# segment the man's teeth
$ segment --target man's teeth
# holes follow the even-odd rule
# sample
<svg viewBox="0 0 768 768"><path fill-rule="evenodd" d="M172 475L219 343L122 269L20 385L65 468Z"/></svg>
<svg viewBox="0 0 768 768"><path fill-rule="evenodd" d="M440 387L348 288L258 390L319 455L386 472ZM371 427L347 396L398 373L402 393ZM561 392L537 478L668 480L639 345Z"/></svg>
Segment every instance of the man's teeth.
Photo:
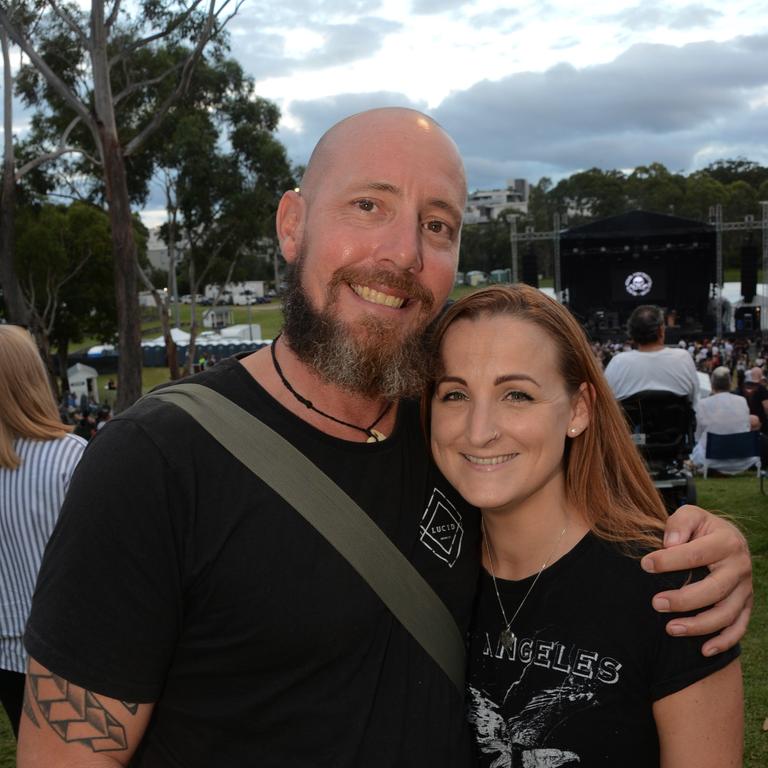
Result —
<svg viewBox="0 0 768 768"><path fill-rule="evenodd" d="M471 463L479 465L495 465L503 463L513 458L514 454L509 454L500 456L484 458L485 457L480 457L464 454L465 458Z"/></svg>
<svg viewBox="0 0 768 768"><path fill-rule="evenodd" d="M356 284L351 284L352 290L363 299L372 303L383 305L392 308L400 308L405 303L405 299L391 295L369 288L369 287Z"/></svg>

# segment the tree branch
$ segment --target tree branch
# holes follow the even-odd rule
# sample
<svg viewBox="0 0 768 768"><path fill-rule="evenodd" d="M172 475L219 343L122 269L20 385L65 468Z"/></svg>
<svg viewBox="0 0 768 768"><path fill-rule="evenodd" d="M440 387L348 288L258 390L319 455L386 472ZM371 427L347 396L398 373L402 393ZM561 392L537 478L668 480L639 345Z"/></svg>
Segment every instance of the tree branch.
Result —
<svg viewBox="0 0 768 768"><path fill-rule="evenodd" d="M72 153L77 153L82 155L97 166L102 164L101 162L88 153L81 149L76 147L60 147L55 150L39 156L28 162L16 171L15 178L18 182L25 175L39 166L51 160L53 160L65 154Z"/></svg>
<svg viewBox="0 0 768 768"><path fill-rule="evenodd" d="M0 25L5 29L12 40L28 57L32 63L56 92L84 122L94 136L98 138L98 130L92 116L84 103L51 69L32 44L17 26L13 23L5 9L0 4Z"/></svg>
<svg viewBox="0 0 768 768"><path fill-rule="evenodd" d="M169 76L179 70L182 66L180 63L170 68L160 75L154 78L129 85L120 92L114 98L114 104L116 105L122 100L126 98L142 88L160 83Z"/></svg>
<svg viewBox="0 0 768 768"><path fill-rule="evenodd" d="M120 10L121 0L115 0L114 6L107 19L105 23L105 27L109 30L114 24L117 19Z"/></svg>
<svg viewBox="0 0 768 768"><path fill-rule="evenodd" d="M49 4L57 16L65 22L70 29L78 38L87 50L89 44L89 39L80 26L68 10L59 4L58 0L48 0Z"/></svg>
<svg viewBox="0 0 768 768"><path fill-rule="evenodd" d="M168 36L179 26L190 17L202 0L195 0L191 6L184 13L172 20L170 24L162 30L127 45L108 62L110 68L115 64L122 60L138 49L158 40ZM226 0L227 4L230 1Z"/></svg>
<svg viewBox="0 0 768 768"><path fill-rule="evenodd" d="M205 25L201 31L194 49L184 62L181 78L177 86L156 111L152 119L127 145L123 155L127 157L139 149L148 138L158 129L167 113L176 101L187 91L193 74L194 68L201 56L204 48L211 38L217 28L214 22L219 13L232 1L225 0L219 9L215 9L216 0L210 0L209 10ZM233 17L244 0L238 0L235 10L228 18Z"/></svg>

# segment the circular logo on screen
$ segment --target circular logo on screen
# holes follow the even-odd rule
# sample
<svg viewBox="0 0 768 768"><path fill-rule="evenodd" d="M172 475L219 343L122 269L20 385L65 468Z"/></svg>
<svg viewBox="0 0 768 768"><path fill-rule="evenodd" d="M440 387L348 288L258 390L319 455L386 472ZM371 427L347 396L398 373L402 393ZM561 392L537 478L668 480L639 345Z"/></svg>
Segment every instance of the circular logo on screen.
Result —
<svg viewBox="0 0 768 768"><path fill-rule="evenodd" d="M653 284L651 277L646 272L636 272L629 274L625 281L625 288L628 293L633 296L645 296L651 291Z"/></svg>

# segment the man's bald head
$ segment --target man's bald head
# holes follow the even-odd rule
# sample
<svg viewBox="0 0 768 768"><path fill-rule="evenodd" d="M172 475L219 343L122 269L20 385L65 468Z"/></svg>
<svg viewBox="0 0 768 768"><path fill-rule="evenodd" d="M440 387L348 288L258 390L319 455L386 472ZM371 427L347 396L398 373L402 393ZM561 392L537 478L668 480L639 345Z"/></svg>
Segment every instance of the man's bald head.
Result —
<svg viewBox="0 0 768 768"><path fill-rule="evenodd" d="M446 155L455 160L456 172L460 177L462 185L466 188L464 168L458 149L454 141L434 119L416 110L398 107L387 107L368 110L344 118L324 133L313 150L301 182L301 193L310 201L315 190L325 176L329 168L343 161L352 145L357 146L385 142L394 154L399 143L420 140L429 141L442 148Z"/></svg>

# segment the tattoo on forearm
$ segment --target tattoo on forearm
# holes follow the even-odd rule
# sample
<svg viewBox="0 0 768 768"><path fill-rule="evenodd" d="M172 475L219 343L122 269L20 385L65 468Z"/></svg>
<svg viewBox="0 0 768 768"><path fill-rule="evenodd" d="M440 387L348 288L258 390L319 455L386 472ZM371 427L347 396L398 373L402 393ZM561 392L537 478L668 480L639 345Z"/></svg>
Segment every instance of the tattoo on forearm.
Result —
<svg viewBox="0 0 768 768"><path fill-rule="evenodd" d="M105 708L91 692L69 683L62 678L49 672L42 674L36 674L29 672L29 687L41 712L56 733L66 742L76 742L88 747L95 752L108 750L123 751L127 749L127 741L124 727Z"/></svg>
<svg viewBox="0 0 768 768"><path fill-rule="evenodd" d="M29 719L35 727L40 728L40 726L31 701L30 698L30 683L25 684L22 707L23 712Z"/></svg>
<svg viewBox="0 0 768 768"><path fill-rule="evenodd" d="M123 706L129 711L131 715L135 715L138 710L138 703L131 703L122 701Z"/></svg>

